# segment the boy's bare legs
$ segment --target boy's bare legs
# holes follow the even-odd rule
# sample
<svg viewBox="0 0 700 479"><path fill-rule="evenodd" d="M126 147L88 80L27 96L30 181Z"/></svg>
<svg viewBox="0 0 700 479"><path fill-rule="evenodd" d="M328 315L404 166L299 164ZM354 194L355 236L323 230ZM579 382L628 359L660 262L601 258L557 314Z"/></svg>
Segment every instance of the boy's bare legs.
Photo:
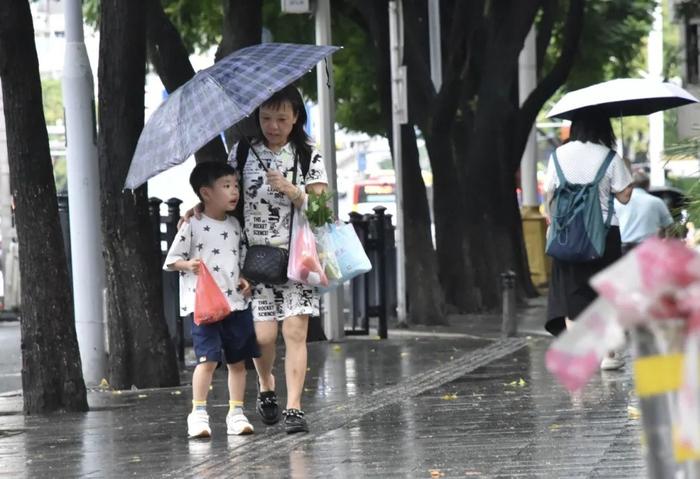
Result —
<svg viewBox="0 0 700 479"><path fill-rule="evenodd" d="M239 402L242 404L244 400L246 376L245 361L241 361L233 364L228 364L228 378L229 400L233 402Z"/></svg>
<svg viewBox="0 0 700 479"><path fill-rule="evenodd" d="M301 409L301 397L303 389L307 367L307 346L306 342L308 327L308 315L302 316L294 316L286 318L283 322L282 333L284 338L286 351L285 356L285 370L287 389L287 409Z"/></svg>
<svg viewBox="0 0 700 479"><path fill-rule="evenodd" d="M251 434L255 431L243 412L243 407L245 392L246 371L244 360L239 362L227 365L228 369L229 409L226 419L227 431L228 435L238 435Z"/></svg>
<svg viewBox="0 0 700 479"><path fill-rule="evenodd" d="M217 364L216 362L204 362L198 364L195 368L192 379L193 399L193 409L187 418L188 430L188 436L192 438L211 437L211 430L209 426L209 418L206 409L206 402L214 371Z"/></svg>
<svg viewBox="0 0 700 479"><path fill-rule="evenodd" d="M193 397L193 401L206 401L213 376L214 371L218 363L214 362L204 362L198 364L195 368L192 381Z"/></svg>
<svg viewBox="0 0 700 479"><path fill-rule="evenodd" d="M258 376L258 380L260 385L260 392L271 391L275 391L275 379L272 373L276 352L276 341L278 333L278 325L276 320L271 321L256 321L254 325L258 344L262 356L258 358L254 358L254 362Z"/></svg>

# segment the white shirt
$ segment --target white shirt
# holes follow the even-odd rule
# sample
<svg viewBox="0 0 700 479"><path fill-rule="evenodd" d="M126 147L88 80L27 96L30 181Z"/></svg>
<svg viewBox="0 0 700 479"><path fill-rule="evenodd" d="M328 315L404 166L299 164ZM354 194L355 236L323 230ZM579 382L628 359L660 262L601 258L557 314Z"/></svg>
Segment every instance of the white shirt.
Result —
<svg viewBox="0 0 700 479"><path fill-rule="evenodd" d="M266 183L266 173L253 153L249 151L243 171L243 183L245 231L249 246L264 244L287 248L291 227L292 201L284 194L274 190ZM274 152L263 144L254 144L255 150L268 168L276 169L282 172L288 181L293 182L295 150L291 143L287 143L279 152ZM303 189L308 185L318 183L328 184L323 158L314 148L311 155L309 169L305 177L302 174L301 164L298 164L296 185ZM237 145L230 152L228 162L237 169L236 155Z"/></svg>
<svg viewBox="0 0 700 479"><path fill-rule="evenodd" d="M556 151L559 164L565 177L569 183L583 184L592 182L608 154L610 149L606 146L589 142L572 141L559 147ZM610 193L620 193L632 183L632 176L620 156L616 154L599 185L599 197L604 221L607 217ZM552 157L550 157L545 178L545 191L550 194L559 186L559 179L557 175ZM618 219L613 210L613 216L611 220L611 225L619 225Z"/></svg>
<svg viewBox="0 0 700 479"><path fill-rule="evenodd" d="M669 226L673 223L673 219L666 205L663 200L648 193L643 188L634 188L630 201L625 205L615 201L615 209L620 221L621 238L623 243L637 243L656 235L661 229Z"/></svg>
<svg viewBox="0 0 700 479"><path fill-rule="evenodd" d="M245 254L245 246L240 225L237 219L229 216L222 221L202 215L201 219L191 218L189 222L184 224L178 232L168 252L163 269L167 271L175 271L171 266L179 260L201 259L206 265L212 276L228 301L232 311L245 310L250 302L238 290L239 277ZM198 275L190 272L180 272L180 315L185 316L194 312L195 294Z"/></svg>

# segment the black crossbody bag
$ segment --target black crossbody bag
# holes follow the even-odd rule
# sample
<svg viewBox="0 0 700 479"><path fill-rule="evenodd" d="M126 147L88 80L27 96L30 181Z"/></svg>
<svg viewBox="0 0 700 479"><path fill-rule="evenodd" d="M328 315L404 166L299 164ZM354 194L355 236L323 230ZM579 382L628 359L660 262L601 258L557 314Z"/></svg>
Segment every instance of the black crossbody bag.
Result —
<svg viewBox="0 0 700 479"><path fill-rule="evenodd" d="M290 218L290 229L289 240L287 249L268 245L253 245L248 247L246 257L242 271L242 276L254 283L258 283L278 285L286 283L288 280L287 272L289 256L289 250L291 246L291 233L294 217L295 207L292 202L292 210ZM299 158L297 152L295 152L294 166L292 183L296 186L298 162ZM267 172L268 168L263 162L255 150L249 145L250 149L264 170Z"/></svg>

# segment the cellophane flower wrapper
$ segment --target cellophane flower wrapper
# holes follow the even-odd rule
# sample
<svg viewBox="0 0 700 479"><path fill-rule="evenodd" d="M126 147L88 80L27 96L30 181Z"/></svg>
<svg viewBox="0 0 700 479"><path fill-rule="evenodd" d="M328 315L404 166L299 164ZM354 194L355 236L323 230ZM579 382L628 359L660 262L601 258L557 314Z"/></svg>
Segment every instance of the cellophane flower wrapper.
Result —
<svg viewBox="0 0 700 479"><path fill-rule="evenodd" d="M601 360L607 352L620 346L624 340L623 329L668 319L689 318L692 310L700 311L700 294L692 294L696 287L700 293L700 256L679 241L653 238L646 241L609 267L591 278L591 285L599 293L599 298L577 318L573 327L562 334L552 343L546 355L546 366L569 391L580 390L597 370ZM686 353L698 354L687 346ZM697 391L697 387L688 384L688 388ZM689 334L687 340L694 336Z"/></svg>

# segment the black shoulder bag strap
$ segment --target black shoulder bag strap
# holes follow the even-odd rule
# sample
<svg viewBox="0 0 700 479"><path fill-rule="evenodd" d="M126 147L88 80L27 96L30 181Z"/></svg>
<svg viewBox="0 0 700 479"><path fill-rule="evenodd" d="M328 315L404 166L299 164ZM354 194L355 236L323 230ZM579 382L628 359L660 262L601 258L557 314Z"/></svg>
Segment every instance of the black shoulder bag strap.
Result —
<svg viewBox="0 0 700 479"><path fill-rule="evenodd" d="M242 137L247 144L249 149L253 154L265 172L269 171L269 168L262 160L258 154L255 149L251 144L247 137L244 136ZM296 187L298 168L299 158L299 154L295 149L294 163L293 170L293 175L292 184ZM294 215L296 207L292 201L292 208L290 218L290 225L288 247L288 252L291 248L291 245Z"/></svg>

